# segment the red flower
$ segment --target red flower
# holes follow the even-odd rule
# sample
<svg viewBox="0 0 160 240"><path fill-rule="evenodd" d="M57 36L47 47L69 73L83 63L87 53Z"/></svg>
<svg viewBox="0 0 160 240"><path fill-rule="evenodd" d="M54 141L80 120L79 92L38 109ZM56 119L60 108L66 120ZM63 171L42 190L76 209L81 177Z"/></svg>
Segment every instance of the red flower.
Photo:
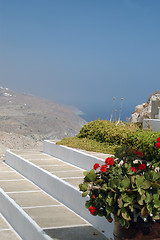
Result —
<svg viewBox="0 0 160 240"><path fill-rule="evenodd" d="M132 172L136 172L137 171L135 167L131 167L131 170Z"/></svg>
<svg viewBox="0 0 160 240"><path fill-rule="evenodd" d="M102 165L100 169L101 173L103 173L107 171L107 166L106 165Z"/></svg>
<svg viewBox="0 0 160 240"><path fill-rule="evenodd" d="M160 142L160 136L158 139L157 137L157 142Z"/></svg>
<svg viewBox="0 0 160 240"><path fill-rule="evenodd" d="M160 142L157 142L156 145L155 145L157 149L160 149Z"/></svg>
<svg viewBox="0 0 160 240"><path fill-rule="evenodd" d="M114 163L114 159L110 157L108 157L108 159L107 157L105 161L106 165L113 165Z"/></svg>
<svg viewBox="0 0 160 240"><path fill-rule="evenodd" d="M146 165L144 164L140 164L142 165L139 165L138 169L141 170L145 170L146 169Z"/></svg>
<svg viewBox="0 0 160 240"><path fill-rule="evenodd" d="M90 207L89 208L90 214L92 214L93 216L93 214L96 210L96 208L92 206Z"/></svg>
<svg viewBox="0 0 160 240"><path fill-rule="evenodd" d="M94 195L92 195L92 199L95 199L97 197Z"/></svg>
<svg viewBox="0 0 160 240"><path fill-rule="evenodd" d="M94 171L95 170L99 167L101 166L97 163L95 163L93 167Z"/></svg>
<svg viewBox="0 0 160 240"><path fill-rule="evenodd" d="M140 157L143 157L143 153L139 151L136 151L136 155Z"/></svg>

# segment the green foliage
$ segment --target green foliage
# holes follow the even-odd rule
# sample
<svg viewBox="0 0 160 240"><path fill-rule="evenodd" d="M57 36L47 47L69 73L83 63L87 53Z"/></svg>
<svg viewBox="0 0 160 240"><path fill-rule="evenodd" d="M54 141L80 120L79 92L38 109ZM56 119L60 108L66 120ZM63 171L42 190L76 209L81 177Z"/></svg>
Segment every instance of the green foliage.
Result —
<svg viewBox="0 0 160 240"><path fill-rule="evenodd" d="M114 122L107 121L105 120L97 120L84 125L77 136L79 138L85 138L95 140L102 143L105 142L116 145L123 144L132 144L132 139L133 135L140 129L137 126L137 125L132 124L124 123L124 125L121 124L116 126Z"/></svg>
<svg viewBox="0 0 160 240"><path fill-rule="evenodd" d="M156 141L159 136L159 132L145 131L141 130L143 131L140 131L134 136L133 141L133 147L143 152L143 158L147 160L148 161L153 161L153 163L157 163L157 167L159 165L160 155L160 151L156 148L155 147Z"/></svg>
<svg viewBox="0 0 160 240"><path fill-rule="evenodd" d="M125 145L134 149L138 149L138 150L143 152L144 158L148 161L152 161L156 166L160 166L160 151L155 148L156 139L159 137L159 132L145 131L139 128L137 124L126 123L117 125L113 122L108 121L104 120L97 120L87 124L83 126L79 133L76 137L62 140L59 144L63 144L72 147L81 148L86 150L115 154L115 149L119 146Z"/></svg>
<svg viewBox="0 0 160 240"><path fill-rule="evenodd" d="M95 140L93 140L85 138L78 138L76 135L75 137L67 138L65 138L57 143L57 144L61 145L65 145L69 147L81 149L88 151L93 151L97 152L106 153L114 154L114 150L116 146L117 147L116 145L110 145L110 144L105 142L103 143L98 142Z"/></svg>
<svg viewBox="0 0 160 240"><path fill-rule="evenodd" d="M114 164L107 165L108 162L106 159L105 163L107 166L107 169L104 173L100 167L96 168L96 167L89 172L84 172L84 179L83 183L79 185L80 191L83 191L82 196L84 197L88 195L90 199L86 201L86 208L90 209L91 206L95 209L94 213L90 213L94 215L104 216L110 223L112 220L111 214L113 214L115 221L119 222L123 226L127 228L130 226L130 222L133 221L139 216L144 220L144 218L150 221L150 219L155 220L159 219L160 209L160 173L155 170L155 167L149 164L145 161L141 159L137 159L137 152L125 146L116 149L115 156L116 154L116 159L111 161ZM132 168L136 169L134 172Z"/></svg>
<svg viewBox="0 0 160 240"><path fill-rule="evenodd" d="M108 121L104 120L96 120L84 125L77 136L72 138L67 138L62 140L57 144L63 144L71 147L84 149L84 150L100 152L114 154L116 150L117 146L125 145L131 148L136 149L143 152L144 157L147 161L151 161L156 166L160 166L160 150L156 149L155 146L156 140L159 136L159 132L145 131L140 128L137 124L130 123L126 123L117 125L113 122Z"/></svg>

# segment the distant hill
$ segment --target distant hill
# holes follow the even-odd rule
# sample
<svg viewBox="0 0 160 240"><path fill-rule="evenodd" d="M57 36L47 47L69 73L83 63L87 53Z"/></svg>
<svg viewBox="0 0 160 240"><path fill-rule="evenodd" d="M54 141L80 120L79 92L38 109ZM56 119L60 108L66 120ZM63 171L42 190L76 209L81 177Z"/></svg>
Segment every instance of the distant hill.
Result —
<svg viewBox="0 0 160 240"><path fill-rule="evenodd" d="M23 139L27 139L28 148L40 141L44 139L61 139L65 137L73 136L77 134L81 128L86 122L85 120L78 116L79 110L69 106L62 106L58 104L51 101L28 94L23 94L15 92L7 88L0 87L0 144L0 148L4 148L1 145L11 148L19 148L19 144L17 142L19 138L24 144L25 140ZM13 139L17 139L15 142ZM7 136L7 140L5 139Z"/></svg>

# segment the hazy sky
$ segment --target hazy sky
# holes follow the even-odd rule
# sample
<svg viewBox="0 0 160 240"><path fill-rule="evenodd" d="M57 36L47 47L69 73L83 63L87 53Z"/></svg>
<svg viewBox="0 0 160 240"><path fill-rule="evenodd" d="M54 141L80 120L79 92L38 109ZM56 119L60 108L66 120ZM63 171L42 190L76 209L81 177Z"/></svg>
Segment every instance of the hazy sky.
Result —
<svg viewBox="0 0 160 240"><path fill-rule="evenodd" d="M98 119L109 119L111 114L112 102L113 97L116 97L116 108L119 109L120 99L124 98L122 111L124 121L134 110L135 106L146 101L151 93L160 90L160 0L25 0L0 0L0 86L7 87L13 90L24 93L29 93L52 100L59 103L76 106L86 114L84 116L88 121Z"/></svg>

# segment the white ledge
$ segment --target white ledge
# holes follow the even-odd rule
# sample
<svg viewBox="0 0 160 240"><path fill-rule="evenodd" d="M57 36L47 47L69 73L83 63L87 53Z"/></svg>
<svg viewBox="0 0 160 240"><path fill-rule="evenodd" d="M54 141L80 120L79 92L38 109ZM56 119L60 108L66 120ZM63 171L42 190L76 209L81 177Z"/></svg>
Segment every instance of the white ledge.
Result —
<svg viewBox="0 0 160 240"><path fill-rule="evenodd" d="M23 240L51 240L51 238L33 221L31 217L27 215L27 213L15 203L13 199L11 199L1 188L0 190L0 211L1 213L12 227L18 234Z"/></svg>

